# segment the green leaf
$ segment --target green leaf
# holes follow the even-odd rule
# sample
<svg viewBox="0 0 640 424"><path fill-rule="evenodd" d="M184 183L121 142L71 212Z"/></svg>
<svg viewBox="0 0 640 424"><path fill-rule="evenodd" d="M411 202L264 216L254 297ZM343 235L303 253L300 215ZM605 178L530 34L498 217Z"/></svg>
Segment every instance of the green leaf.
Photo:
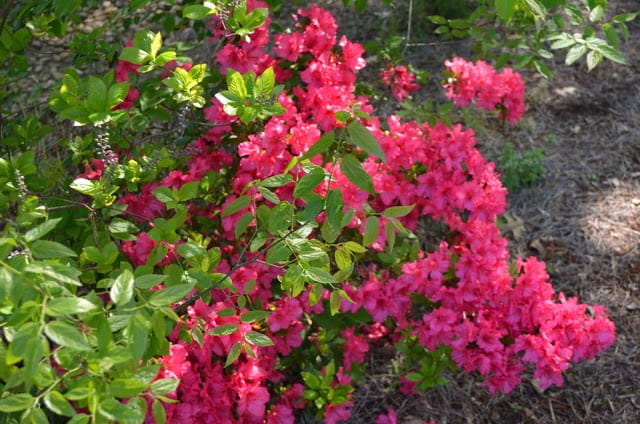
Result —
<svg viewBox="0 0 640 424"><path fill-rule="evenodd" d="M235 70L229 69L227 72L227 84L229 91L230 91L244 100L248 97L248 93L247 88L245 84L245 80L241 74Z"/></svg>
<svg viewBox="0 0 640 424"><path fill-rule="evenodd" d="M293 177L289 174L278 174L265 179L259 182L258 185L263 187L274 188L280 187L288 184L293 181Z"/></svg>
<svg viewBox="0 0 640 424"><path fill-rule="evenodd" d="M164 259L167 255L168 251L168 247L163 243L158 243L150 252L147 258L146 265L150 266L154 266Z"/></svg>
<svg viewBox="0 0 640 424"><path fill-rule="evenodd" d="M593 22L597 22L599 21L603 18L604 14L604 7L601 5L599 5L591 9L589 16L590 21Z"/></svg>
<svg viewBox="0 0 640 424"><path fill-rule="evenodd" d="M57 242L44 240L38 240L29 247L35 259L50 259L55 258L76 257L77 255L74 251L63 245Z"/></svg>
<svg viewBox="0 0 640 424"><path fill-rule="evenodd" d="M69 417L74 416L76 412L69 402L59 391L53 390L48 393L44 398L44 402L47 407L56 414Z"/></svg>
<svg viewBox="0 0 640 424"><path fill-rule="evenodd" d="M263 321L269 315L269 311L264 311L257 310L253 311L249 311L244 313L240 315L240 321L244 323L250 323L259 321Z"/></svg>
<svg viewBox="0 0 640 424"><path fill-rule="evenodd" d="M139 312L130 316L127 322L126 332L129 351L132 356L132 360L136 363L141 360L147 349L149 331L148 330L148 319L141 313Z"/></svg>
<svg viewBox="0 0 640 424"><path fill-rule="evenodd" d="M629 64L627 60L623 57L621 53L612 47L604 45L597 47L597 51L603 55L606 58L614 62L627 65Z"/></svg>
<svg viewBox="0 0 640 424"><path fill-rule="evenodd" d="M234 343L234 344L230 350L225 363L225 367L227 367L233 364L239 357L242 351L242 344L239 342Z"/></svg>
<svg viewBox="0 0 640 424"><path fill-rule="evenodd" d="M152 413L153 419L155 424L166 424L166 412L162 403L157 397L152 404Z"/></svg>
<svg viewBox="0 0 640 424"><path fill-rule="evenodd" d="M176 390L180 383L180 380L171 378L165 378L154 381L151 385L151 390L153 394L157 396L170 394Z"/></svg>
<svg viewBox="0 0 640 424"><path fill-rule="evenodd" d="M554 50L567 48L576 44L576 42L575 38L563 33L553 39L556 40L551 44L550 48Z"/></svg>
<svg viewBox="0 0 640 424"><path fill-rule="evenodd" d="M508 22L512 19L515 11L515 7L516 3L515 0L494 0L494 5L499 16L503 21Z"/></svg>
<svg viewBox="0 0 640 424"><path fill-rule="evenodd" d="M325 172L323 168L319 167L313 167L310 171L297 181L294 190L293 194L295 198L304 198L312 193L315 188L322 182L324 181L325 176Z"/></svg>
<svg viewBox="0 0 640 424"><path fill-rule="evenodd" d="M251 199L248 195L244 195L234 200L225 209L220 216L226 217L238 212L247 207L251 203Z"/></svg>
<svg viewBox="0 0 640 424"><path fill-rule="evenodd" d="M65 346L71 349L81 351L88 351L92 349L88 344L85 336L75 327L62 321L49 321L44 328L44 332L49 339L61 346Z"/></svg>
<svg viewBox="0 0 640 424"><path fill-rule="evenodd" d="M90 195L90 196L95 195L100 193L101 191L100 183L98 181L90 180L83 178L76 178L70 185L71 188L83 194Z"/></svg>
<svg viewBox="0 0 640 424"><path fill-rule="evenodd" d="M166 306L172 304L181 300L185 299L186 295L193 289L193 284L180 284L182 285L171 286L158 291L155 291L149 299L148 303L153 306Z"/></svg>
<svg viewBox="0 0 640 424"><path fill-rule="evenodd" d="M352 241L348 241L344 243L345 248L354 253L366 253L367 249L360 244L356 242Z"/></svg>
<svg viewBox="0 0 640 424"><path fill-rule="evenodd" d="M126 268L115 280L110 290L110 298L116 305L120 306L125 304L129 302L132 298L134 291L134 277L132 273Z"/></svg>
<svg viewBox="0 0 640 424"><path fill-rule="evenodd" d="M596 50L592 50L587 54L586 59L586 60L588 71L590 71L595 68L598 64L602 62L602 58L603 58L602 54L598 51Z"/></svg>
<svg viewBox="0 0 640 424"><path fill-rule="evenodd" d="M358 159L351 154L347 154L342 159L340 166L340 168L349 181L361 189L371 194L375 194L375 191L371 177L364 169Z"/></svg>
<svg viewBox="0 0 640 424"><path fill-rule="evenodd" d="M90 416L85 414L77 414L66 423L69 424L88 424L90 419Z"/></svg>
<svg viewBox="0 0 640 424"><path fill-rule="evenodd" d="M258 332L252 331L248 331L250 332L245 333L244 337L247 342L255 346L264 347L272 346L276 344L268 337L264 334Z"/></svg>
<svg viewBox="0 0 640 424"><path fill-rule="evenodd" d="M65 398L76 401L85 399L89 397L93 391L93 390L88 387L77 387L70 390L64 394Z"/></svg>
<svg viewBox="0 0 640 424"><path fill-rule="evenodd" d="M202 247L198 245L193 243L188 242L178 245L176 248L177 253L185 259L197 257L201 256L206 255L206 250Z"/></svg>
<svg viewBox="0 0 640 424"><path fill-rule="evenodd" d="M273 192L267 188L259 186L258 185L258 190L262 195L265 200L269 201L274 204L279 204L280 200L278 196Z"/></svg>
<svg viewBox="0 0 640 424"><path fill-rule="evenodd" d="M236 239L239 238L242 233L247 229L252 222L254 222L254 217L252 213L250 212L246 212L248 213L243 214L237 222L234 231L234 235Z"/></svg>
<svg viewBox="0 0 640 424"><path fill-rule="evenodd" d="M190 5L186 5L182 10L182 14L184 18L189 19L196 20L200 20L205 18L211 14L215 12L215 8L211 8L200 4L194 4Z"/></svg>
<svg viewBox="0 0 640 424"><path fill-rule="evenodd" d="M565 59L565 63L567 66L571 65L581 58L588 50L587 44L579 44L574 46L568 51Z"/></svg>
<svg viewBox="0 0 640 424"><path fill-rule="evenodd" d="M415 205L409 205L405 206L396 206L387 208L383 213L383 217L384 216L388 218L393 218L402 217L407 215L414 209Z"/></svg>
<svg viewBox="0 0 640 424"><path fill-rule="evenodd" d="M134 47L125 47L120 54L119 59L133 64L140 65L146 62L151 58L149 54L145 51L141 49Z"/></svg>
<svg viewBox="0 0 640 424"><path fill-rule="evenodd" d="M50 219L40 224L34 228L26 232L24 236L26 241L30 243L41 238L45 235L52 231L62 220L62 218L53 218L55 219Z"/></svg>
<svg viewBox="0 0 640 424"><path fill-rule="evenodd" d="M135 278L134 283L137 288L142 289L147 289L155 287L164 281L167 277L166 275L158 274L146 274L148 275L143 275Z"/></svg>
<svg viewBox="0 0 640 424"><path fill-rule="evenodd" d="M338 291L332 291L330 295L329 303L330 305L330 313L332 316L337 314L340 310L340 295Z"/></svg>
<svg viewBox="0 0 640 424"><path fill-rule="evenodd" d="M310 147L308 151L299 159L302 161L312 158L312 157L325 152L335 143L335 136L332 132L323 135L320 139Z"/></svg>
<svg viewBox="0 0 640 424"><path fill-rule="evenodd" d="M111 85L108 90L107 97L107 108L110 109L120 104L126 97L128 93L129 89L129 83L125 81Z"/></svg>
<svg viewBox="0 0 640 424"><path fill-rule="evenodd" d="M298 221L301 223L309 222L315 219L318 214L324 209L324 199L318 194L313 193L305 199L307 203L305 209L298 213Z"/></svg>
<svg viewBox="0 0 640 424"><path fill-rule="evenodd" d="M637 12L635 13L625 13L617 15L613 18L613 22L618 23L622 23L629 22L633 20L637 17L638 13Z"/></svg>
<svg viewBox="0 0 640 424"><path fill-rule="evenodd" d="M530 11L536 19L543 19L547 16L547 11L545 5L541 3L537 0L524 0L527 5Z"/></svg>
<svg viewBox="0 0 640 424"><path fill-rule="evenodd" d="M319 283L332 285L337 283L336 279L331 274L327 272L322 269L314 267L309 268L304 270L304 274L310 279Z"/></svg>
<svg viewBox="0 0 640 424"><path fill-rule="evenodd" d="M332 226L334 230L338 231L342 228L343 212L343 199L341 190L337 189L334 189L329 191L326 202L326 212L327 222Z"/></svg>
<svg viewBox="0 0 640 424"><path fill-rule="evenodd" d="M52 299L47 303L45 311L48 315L57 316L61 316L73 314L80 314L93 311L98 308L95 304L86 299L77 297L58 297Z"/></svg>
<svg viewBox="0 0 640 424"><path fill-rule="evenodd" d="M346 127L349 134L351 144L360 147L365 152L381 159L383 163L387 163L386 157L377 140L369 130L357 121L353 121Z"/></svg>
<svg viewBox="0 0 640 424"><path fill-rule="evenodd" d="M236 324L230 323L228 324L223 324L218 326L212 330L208 332L209 334L217 336L224 336L232 334L239 330L239 328Z"/></svg>
<svg viewBox="0 0 640 424"><path fill-rule="evenodd" d="M334 257L337 265L340 270L348 269L352 264L352 260L350 251L344 247L340 246L334 253Z"/></svg>
<svg viewBox="0 0 640 424"><path fill-rule="evenodd" d="M602 29L607 39L608 44L614 48L618 49L619 43L619 38L617 32L613 27L611 24L606 23L602 25Z"/></svg>
<svg viewBox="0 0 640 424"><path fill-rule="evenodd" d="M164 186L160 186L153 189L152 193L157 200L163 203L167 203L172 202L176 200L173 195L173 192L168 187Z"/></svg>
<svg viewBox="0 0 640 424"><path fill-rule="evenodd" d="M292 253L288 246L283 242L272 245L269 249L268 248L265 259L266 263L271 265L275 264L284 263L288 261Z"/></svg>
<svg viewBox="0 0 640 424"><path fill-rule="evenodd" d="M149 52L151 57L155 58L162 45L162 37L160 32L154 34L153 40L150 46L150 48Z"/></svg>
<svg viewBox="0 0 640 424"><path fill-rule="evenodd" d="M255 88L255 97L259 99L269 99L273 92L275 85L275 76L273 68L269 67L257 78Z"/></svg>
<svg viewBox="0 0 640 424"><path fill-rule="evenodd" d="M62 269L61 267L55 267L54 264L50 264L46 265L40 262L35 262L28 264L25 268L26 272L40 276L45 276L61 283L68 284L75 286L83 286L77 278L77 275L79 275L79 271L77 269L71 268ZM71 273L73 275L66 275Z"/></svg>
<svg viewBox="0 0 640 424"><path fill-rule="evenodd" d="M365 226L363 237L363 246L369 246L377 240L380 229L380 222L378 217L374 215L375 216L369 216L366 221Z"/></svg>
<svg viewBox="0 0 640 424"><path fill-rule="evenodd" d="M8 413L17 412L25 410L31 407L34 403L35 399L32 395L25 393L20 393L18 394L12 395L2 399L0 399L0 411Z"/></svg>
<svg viewBox="0 0 640 424"><path fill-rule="evenodd" d="M123 399L135 396L141 393L148 388L148 384L143 381L131 378L115 378L109 386L109 391L114 397Z"/></svg>
<svg viewBox="0 0 640 424"><path fill-rule="evenodd" d="M110 110L107 106L107 88L103 80L97 77L93 76L89 76L87 81L88 87L88 91L87 104L89 111L96 112L107 112Z"/></svg>
<svg viewBox="0 0 640 424"><path fill-rule="evenodd" d="M135 423L142 423L145 417L143 412L138 408L133 408L131 400L125 405L112 398L100 402L98 409L101 415L109 419L122 424Z"/></svg>
<svg viewBox="0 0 640 424"><path fill-rule="evenodd" d="M192 181L185 184L179 189L178 194L178 200L182 202L190 200L196 198L198 195L199 186L200 182L198 181Z"/></svg>

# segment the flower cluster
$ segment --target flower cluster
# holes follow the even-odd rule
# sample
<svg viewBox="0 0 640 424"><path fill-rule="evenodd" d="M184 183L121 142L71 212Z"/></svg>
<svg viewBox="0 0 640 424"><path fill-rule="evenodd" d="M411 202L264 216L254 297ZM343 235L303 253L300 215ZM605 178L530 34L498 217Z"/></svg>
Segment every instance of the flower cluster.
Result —
<svg viewBox="0 0 640 424"><path fill-rule="evenodd" d="M267 120L262 128L237 140L228 137L237 125L214 97L204 113L212 128L189 146L199 153L188 158L186 170L173 170L158 183L145 183L139 191L120 197L128 212L148 222L166 215L165 206L153 196L152 189L161 186L177 189L212 172L228 175L228 193L224 200L189 210L188 226L205 219L209 227L197 229L221 249L221 260L214 272L229 275L232 288L213 290L209 304L199 301L189 307L185 321L172 334L169 354L159 359L163 366L158 378L179 378L181 382L173 397L180 402L165 405L169 422L239 422L294 423L295 410L306 408L305 387L281 366L289 358L303 357L302 351L336 348L332 356L341 360L332 386L351 386L349 372L365 359L371 341L389 335L393 341L410 332L425 349L434 350L440 345L450 346L452 360L465 371L480 373L491 391L512 391L530 362L542 386L559 385L570 362L590 358L614 343L614 326L600 306L588 307L553 291L542 263L534 259L518 260L513 273L505 241L496 225L496 218L504 212L506 193L493 166L476 149L473 131L457 126L419 124L391 116L383 123L374 117L357 118L375 138L387 161L354 149L374 186L375 196L352 183L338 161L316 155L309 160L331 176L314 191L322 195L339 188L345 209L354 212L347 226L359 243L371 216L378 218L380 230L368 253L366 265L340 285L351 300L341 299L339 311L350 325L333 335L330 345L318 340L325 335L318 317L326 315L330 296L328 288L313 292L310 287L294 298L279 287L284 269L268 266L262 252L240 267L250 239L236 237L235 230L244 213L257 214L260 207L274 207L272 201L251 182L288 172L293 182L274 188L273 195L296 206L304 202L294 198L295 183L307 173L301 165L290 166L293 158L303 155L328 132L343 130L344 122L336 119L336 112L354 110L372 114L369 99L355 95L356 72L364 66L363 48L343 37L338 40L336 22L328 12L315 6L299 11L295 31L275 36L274 57L265 52L269 22L254 31L249 40L227 36L216 56L222 74L229 70L260 72L272 65L285 89L278 98L286 113ZM462 107L473 101L488 110L498 106L507 121L515 123L523 114L524 87L519 75L505 68L500 74L484 62L473 64L457 58L444 63L453 76L444 89ZM389 228L405 227L413 232L424 219L439 223L448 231L445 239L393 270L374 259L388 247ZM382 74L399 101L417 87L407 70L398 66ZM136 241L123 242L122 249L135 265L142 265L156 243L143 231ZM324 405L326 423L349 419L350 393L341 403ZM261 323L242 320L248 303L270 313ZM248 333L266 334L273 346L252 346L246 343ZM225 215L224 210L242 195L252 197L246 208ZM385 217L384 211L393 206L412 206L411 212L399 217ZM415 310L415 297L426 299L434 306L427 311ZM158 266L180 259L174 245L168 245L169 254ZM378 418L379 423L397 422L394 410ZM248 10L265 5L257 1L247 1ZM233 354L238 359L225 369L226 358ZM224 36L224 27L215 27L216 37ZM299 367L319 366L315 363L295 363ZM311 229L308 238L322 237ZM364 324L353 317L367 315ZM244 303L238 304L239 292Z"/></svg>
<svg viewBox="0 0 640 424"><path fill-rule="evenodd" d="M386 86L390 87L394 96L398 102L402 102L406 98L410 96L410 92L418 90L420 87L415 81L415 77L413 73L408 72L406 67L402 65L394 66L381 70L380 74L383 81Z"/></svg>
<svg viewBox="0 0 640 424"><path fill-rule="evenodd" d="M475 100L477 106L489 110L494 110L497 106L500 110L500 117L511 123L516 123L522 116L524 112L524 83L519 74L514 72L511 68L505 68L499 73L491 66L484 61L470 62L460 58L445 61L446 70L452 75L445 86L447 97L451 98L457 106L464 107Z"/></svg>

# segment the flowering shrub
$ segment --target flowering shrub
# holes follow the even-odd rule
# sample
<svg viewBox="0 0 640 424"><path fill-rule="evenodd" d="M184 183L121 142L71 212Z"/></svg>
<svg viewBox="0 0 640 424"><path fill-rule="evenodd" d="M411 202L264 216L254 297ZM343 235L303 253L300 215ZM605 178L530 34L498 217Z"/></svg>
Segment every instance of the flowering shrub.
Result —
<svg viewBox="0 0 640 424"><path fill-rule="evenodd" d="M316 6L298 12L293 31L274 35L273 55L267 52L270 24L265 3L249 0L234 7L187 5L184 17L208 20L213 41L218 42L214 70L162 47L162 35L140 30L123 51L114 73L83 78L69 70L49 104L62 118L93 127L98 157L86 162L70 186L83 196L69 201L86 205L88 224L54 213L34 215L23 238L0 239L3 318L8 343L1 342L0 377L9 393L0 400L0 411L46 421L43 409L72 418L70 422L195 422L292 423L298 415L313 414L330 424L349 419L353 388L372 341L387 337L408 359L400 376L400 389L407 393L444 383L442 371L456 367L479 374L491 392L511 392L530 365L541 386L562 385L562 373L570 363L593 357L614 342L614 326L601 306L588 307L553 291L542 263L532 258L511 260L495 220L504 212L506 193L494 168L476 149L473 132L458 125L408 123L393 115L381 123L367 98L355 94L356 74L365 65L362 47L339 35L332 14ZM445 62L451 77L445 88L457 104L496 108L507 121L516 123L524 111L524 87L519 75L506 68L499 74L483 61L472 64L457 58ZM434 246L423 245L416 234L420 221L442 226ZM389 80L401 97L416 88L406 72L396 69ZM171 126L167 136L144 137L155 121ZM60 242L63 219L66 231L79 236L67 246ZM396 422L395 412L391 410L377 422ZM7 179L9 164L2 160L0 176Z"/></svg>

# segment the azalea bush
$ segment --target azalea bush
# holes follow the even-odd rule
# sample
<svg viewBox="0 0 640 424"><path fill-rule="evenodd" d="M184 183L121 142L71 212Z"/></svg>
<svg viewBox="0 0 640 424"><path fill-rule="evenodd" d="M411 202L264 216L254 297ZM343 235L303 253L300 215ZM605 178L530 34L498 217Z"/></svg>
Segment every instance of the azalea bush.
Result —
<svg viewBox="0 0 640 424"><path fill-rule="evenodd" d="M495 221L505 210L506 191L494 166L477 151L473 132L463 126L377 118L368 97L356 95L357 72L365 66L362 46L340 36L332 14L314 5L298 11L289 29L271 35L267 4L252 0L184 5L181 18L206 24L212 51L206 63L196 63L178 46L165 46L162 33L141 29L122 49L115 69L98 76L67 70L48 102L59 118L77 126L75 135L62 141L65 167L78 171L52 182L41 178L34 153L16 150L0 161L2 236L0 240L0 369L2 422L140 423L189 422L291 423L302 417L333 423L349 419L355 382L366 372L365 359L373 344L393 344L405 359L397 368L398 390L406 394L447 383L443 372L458 369L477 376L491 393L510 392L529 371L543 388L562 384L562 374L572 362L593 358L614 342L614 326L601 306L588 306L553 290L543 263L534 258L511 259ZM495 118L515 125L525 112L522 77L507 67L498 71L484 61L444 60L446 94L458 107L474 106L495 111ZM419 88L406 69L396 66L381 75L399 101ZM389 411L380 422L395 422L395 412Z"/></svg>

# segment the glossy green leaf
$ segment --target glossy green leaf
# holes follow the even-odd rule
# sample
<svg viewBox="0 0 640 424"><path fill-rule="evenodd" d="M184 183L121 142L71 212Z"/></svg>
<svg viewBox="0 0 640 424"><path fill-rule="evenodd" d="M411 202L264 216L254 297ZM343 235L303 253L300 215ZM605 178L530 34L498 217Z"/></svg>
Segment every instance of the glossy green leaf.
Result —
<svg viewBox="0 0 640 424"><path fill-rule="evenodd" d="M166 412L162 403L162 402L155 398L152 404L152 414L154 421L155 424L165 424L166 422Z"/></svg>
<svg viewBox="0 0 640 424"><path fill-rule="evenodd" d="M110 290L110 298L115 304L119 306L123 305L127 303L132 299L134 291L134 277L132 273L128 269L124 269L116 278Z"/></svg>
<svg viewBox="0 0 640 424"><path fill-rule="evenodd" d="M201 4L191 4L183 7L182 12L183 17L187 19L198 20L204 19L211 14L215 12L214 8L207 7Z"/></svg>
<svg viewBox="0 0 640 424"><path fill-rule="evenodd" d="M383 163L387 164L386 157L374 135L365 127L357 121L353 121L346 127L350 137L349 140L352 144L361 148L365 152L381 159Z"/></svg>
<svg viewBox="0 0 640 424"><path fill-rule="evenodd" d="M31 252L35 259L41 259L63 258L68 257L76 257L77 255L74 251L65 246L60 243L52 241L44 240L36 240L30 247Z"/></svg>
<svg viewBox="0 0 640 424"><path fill-rule="evenodd" d="M148 329L148 319L141 313L139 312L130 316L127 322L126 332L128 337L127 339L129 351L131 354L134 362L141 360L147 350L149 330Z"/></svg>
<svg viewBox="0 0 640 424"><path fill-rule="evenodd" d="M236 324L230 323L228 324L223 324L216 327L212 330L208 333L216 336L223 336L232 334L239 330L239 328Z"/></svg>
<svg viewBox="0 0 640 424"><path fill-rule="evenodd" d="M73 314L80 314L90 312L96 310L98 306L86 299L77 297L59 297L57 298L50 299L46 306L45 311L48 315L57 316L61 316Z"/></svg>
<svg viewBox="0 0 640 424"><path fill-rule="evenodd" d="M65 346L71 349L81 351L87 351L91 350L86 338L77 328L63 321L49 321L44 328L44 332L49 339L61 346Z"/></svg>
<svg viewBox="0 0 640 424"><path fill-rule="evenodd" d="M515 12L516 0L494 0L494 5L499 16L503 21L508 22L511 20Z"/></svg>
<svg viewBox="0 0 640 424"><path fill-rule="evenodd" d="M319 268L313 267L304 270L304 274L310 279L316 282L323 284L327 284L332 285L337 283L334 277L329 273Z"/></svg>
<svg viewBox="0 0 640 424"><path fill-rule="evenodd" d="M62 218L54 218L46 221L42 223L30 230L25 233L24 237L27 242L32 242L37 240L41 238L45 235L52 231L62 220Z"/></svg>
<svg viewBox="0 0 640 424"><path fill-rule="evenodd" d="M363 245L368 246L375 242L378 237L380 229L380 221L378 217L374 215L368 217L365 226L363 237Z"/></svg>
<svg viewBox="0 0 640 424"><path fill-rule="evenodd" d="M154 292L149 299L148 303L153 306L165 306L170 305L181 300L185 299L187 295L193 288L193 284L179 284L181 285L171 286Z"/></svg>
<svg viewBox="0 0 640 424"><path fill-rule="evenodd" d="M0 411L8 413L17 412L25 410L31 407L34 403L35 399L32 395L25 393L19 393L0 399Z"/></svg>
<svg viewBox="0 0 640 424"><path fill-rule="evenodd" d="M50 410L59 415L70 417L76 414L75 410L67 399L59 392L55 390L51 390L44 398L44 403Z"/></svg>
<svg viewBox="0 0 640 424"><path fill-rule="evenodd" d="M408 205L404 206L396 206L387 208L382 214L387 218L393 218L402 217L407 215L414 209L415 205Z"/></svg>
<svg viewBox="0 0 640 424"><path fill-rule="evenodd" d="M246 323L250 323L254 322L263 321L269 315L269 311L266 311L257 310L253 311L249 311L241 314L240 319L241 322Z"/></svg>
<svg viewBox="0 0 640 424"><path fill-rule="evenodd" d="M341 170L348 180L359 188L371 194L375 194L375 191L371 177L364 169L359 160L351 154L343 155L340 165Z"/></svg>
<svg viewBox="0 0 640 424"><path fill-rule="evenodd" d="M251 197L244 195L239 197L230 203L224 210L221 215L223 218L234 214L248 207L251 202Z"/></svg>
<svg viewBox="0 0 640 424"><path fill-rule="evenodd" d="M330 295L329 301L330 309L330 313L332 316L337 314L340 310L340 299L341 299L340 295L338 291L332 291Z"/></svg>
<svg viewBox="0 0 640 424"><path fill-rule="evenodd" d="M225 367L227 367L233 364L239 357L242 351L242 345L240 342L236 342L231 348L229 352L225 363Z"/></svg>
<svg viewBox="0 0 640 424"><path fill-rule="evenodd" d="M317 142L312 145L309 149L300 159L302 161L312 158L312 157L325 152L335 143L335 135L331 132L323 135Z"/></svg>
<svg viewBox="0 0 640 424"><path fill-rule="evenodd" d="M317 186L324 181L325 177L325 172L323 168L319 167L313 167L311 170L297 181L293 194L295 198L304 198L312 193Z"/></svg>
<svg viewBox="0 0 640 424"><path fill-rule="evenodd" d="M567 66L571 65L580 59L583 55L587 53L588 49L587 44L577 44L568 51L565 59L565 63Z"/></svg>
<svg viewBox="0 0 640 424"><path fill-rule="evenodd" d="M247 342L255 346L264 347L273 346L275 343L267 336L265 334L253 331L248 331L250 332L245 333L244 337Z"/></svg>

